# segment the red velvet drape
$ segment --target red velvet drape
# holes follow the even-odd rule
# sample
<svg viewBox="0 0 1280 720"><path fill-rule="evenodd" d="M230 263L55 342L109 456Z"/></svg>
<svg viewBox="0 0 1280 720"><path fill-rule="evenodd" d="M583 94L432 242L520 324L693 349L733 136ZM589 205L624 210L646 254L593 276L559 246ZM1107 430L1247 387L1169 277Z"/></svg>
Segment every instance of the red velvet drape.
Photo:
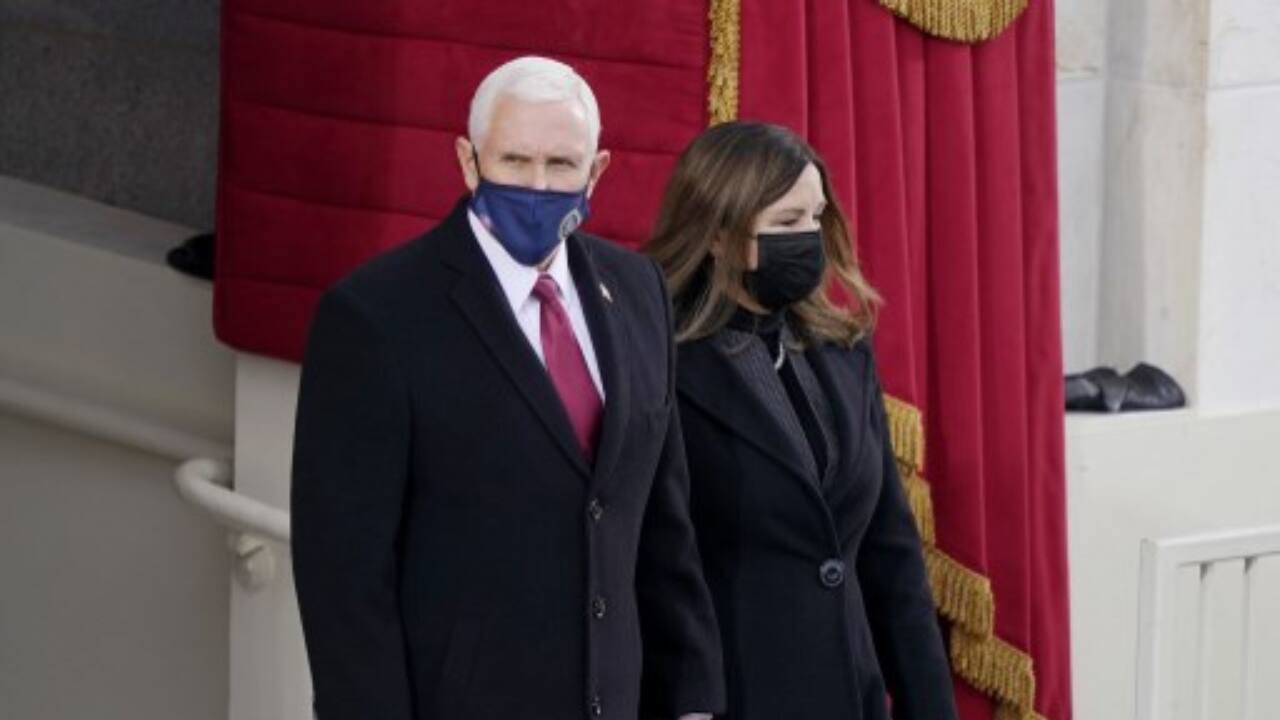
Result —
<svg viewBox="0 0 1280 720"><path fill-rule="evenodd" d="M770 120L803 130L830 166L842 203L853 217L866 272L887 300L875 341L887 390L919 406L926 420L926 476L932 484L939 548L990 578L995 596L995 634L1032 655L1037 683L1037 710L1053 720L1070 718L1070 693L1057 220L1053 20L1051 0L1034 0L1012 27L992 41L973 46L927 37L870 1L775 0L742 3L740 117ZM968 719L992 717L990 701L964 683L957 683L962 713Z"/></svg>

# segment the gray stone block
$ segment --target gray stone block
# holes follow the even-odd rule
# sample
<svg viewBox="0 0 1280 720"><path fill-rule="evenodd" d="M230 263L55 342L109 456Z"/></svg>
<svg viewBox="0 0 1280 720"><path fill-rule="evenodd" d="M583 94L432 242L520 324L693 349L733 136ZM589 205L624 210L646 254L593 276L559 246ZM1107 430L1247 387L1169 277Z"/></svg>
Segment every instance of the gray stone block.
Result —
<svg viewBox="0 0 1280 720"><path fill-rule="evenodd" d="M140 44L113 37L62 33L0 24L0 173L9 174L196 227L212 227L216 163L218 75L217 52Z"/></svg>
<svg viewBox="0 0 1280 720"><path fill-rule="evenodd" d="M0 25L20 25L44 31L105 36L138 43L211 51L216 49L219 29L220 2L216 0L35 0L0 0Z"/></svg>

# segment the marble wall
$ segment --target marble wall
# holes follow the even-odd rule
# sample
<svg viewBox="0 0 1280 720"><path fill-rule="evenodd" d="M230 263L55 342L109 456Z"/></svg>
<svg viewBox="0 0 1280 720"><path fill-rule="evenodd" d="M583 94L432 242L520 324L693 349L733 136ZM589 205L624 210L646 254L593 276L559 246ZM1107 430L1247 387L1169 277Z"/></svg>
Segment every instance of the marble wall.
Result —
<svg viewBox="0 0 1280 720"><path fill-rule="evenodd" d="M1213 0L1209 20L1209 57L1206 89L1203 236L1198 340L1200 397L1204 407L1226 413L1265 405L1280 407L1280 4L1272 0Z"/></svg>
<svg viewBox="0 0 1280 720"><path fill-rule="evenodd" d="M1203 88L1206 69L1205 33L1208 4L1202 0L1115 3L1110 9L1108 38L1108 84L1106 113L1104 238L1099 271L1099 361L1125 369L1141 359L1164 368L1190 390L1195 391L1197 297L1204 146Z"/></svg>
<svg viewBox="0 0 1280 720"><path fill-rule="evenodd" d="M1068 372L1092 368L1098 356L1099 274L1104 201L1104 142L1105 138L1107 3L1102 0L1060 0L1056 3L1057 95L1061 245L1061 274L1064 351L1064 363Z"/></svg>
<svg viewBox="0 0 1280 720"><path fill-rule="evenodd" d="M1058 79L1064 357L1069 372L1105 363L1124 370L1143 359L1167 369L1184 385L1198 409L1213 413L1280 407L1280 373L1267 371L1280 365L1280 204L1275 202L1280 187L1280 63L1280 6L1266 0L1167 0L1108 4L1099 0L1058 1Z"/></svg>

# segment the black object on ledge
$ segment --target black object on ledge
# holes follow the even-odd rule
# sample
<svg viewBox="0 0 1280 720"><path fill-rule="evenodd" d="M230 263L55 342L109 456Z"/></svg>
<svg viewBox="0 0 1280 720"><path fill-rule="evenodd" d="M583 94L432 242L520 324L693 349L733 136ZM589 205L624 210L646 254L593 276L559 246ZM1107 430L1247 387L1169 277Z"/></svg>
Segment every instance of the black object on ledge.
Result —
<svg viewBox="0 0 1280 720"><path fill-rule="evenodd" d="M1065 380L1065 406L1068 411L1116 412L1181 408L1186 405L1185 394L1176 381L1161 369L1146 363L1139 363L1122 376L1111 367L1098 367L1082 373L1066 375Z"/></svg>
<svg viewBox="0 0 1280 720"><path fill-rule="evenodd" d="M170 250L166 256L167 263L175 269L186 274L205 279L212 280L214 276L214 251L215 233L203 233L190 238L181 245Z"/></svg>

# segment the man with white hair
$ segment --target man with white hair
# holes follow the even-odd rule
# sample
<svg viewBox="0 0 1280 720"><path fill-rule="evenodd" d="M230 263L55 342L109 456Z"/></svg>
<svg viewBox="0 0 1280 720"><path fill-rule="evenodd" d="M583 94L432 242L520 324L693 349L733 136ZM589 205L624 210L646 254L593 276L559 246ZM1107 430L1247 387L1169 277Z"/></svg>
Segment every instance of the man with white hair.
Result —
<svg viewBox="0 0 1280 720"><path fill-rule="evenodd" d="M474 93L467 136L455 145L469 193L437 228L360 266L323 293L312 322L299 391L292 473L293 567L320 720L558 720L706 717L722 709L724 692L717 627L689 519L687 473L675 404L671 313L660 271L651 261L578 231L610 154L599 149L600 115L589 85L567 65L527 56L493 70Z"/></svg>

